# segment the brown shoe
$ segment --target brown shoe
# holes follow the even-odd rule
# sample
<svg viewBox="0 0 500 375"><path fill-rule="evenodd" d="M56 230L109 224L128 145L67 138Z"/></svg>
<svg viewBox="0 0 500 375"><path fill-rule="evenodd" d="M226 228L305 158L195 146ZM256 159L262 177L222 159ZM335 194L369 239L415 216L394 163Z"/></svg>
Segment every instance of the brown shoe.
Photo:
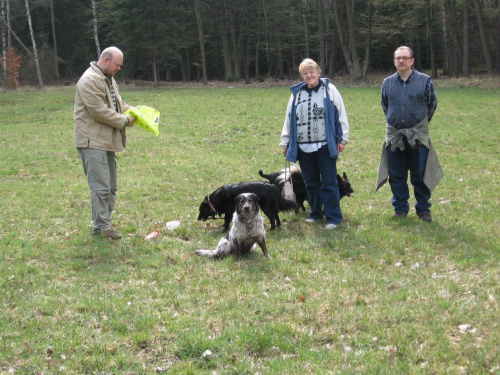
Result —
<svg viewBox="0 0 500 375"><path fill-rule="evenodd" d="M407 213L399 211L397 211L391 216L394 218L405 218L407 215Z"/></svg>
<svg viewBox="0 0 500 375"><path fill-rule="evenodd" d="M122 236L113 229L108 229L110 230L105 231L105 238L108 239L117 240L122 238Z"/></svg>
<svg viewBox="0 0 500 375"><path fill-rule="evenodd" d="M419 219L424 221L427 222L432 222L432 218L430 214L418 214Z"/></svg>

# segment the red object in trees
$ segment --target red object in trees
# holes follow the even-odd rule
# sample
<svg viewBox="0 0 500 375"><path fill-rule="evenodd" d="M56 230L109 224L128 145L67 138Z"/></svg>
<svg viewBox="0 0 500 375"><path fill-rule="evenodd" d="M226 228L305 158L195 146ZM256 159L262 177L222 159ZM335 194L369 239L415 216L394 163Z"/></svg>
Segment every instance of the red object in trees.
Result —
<svg viewBox="0 0 500 375"><path fill-rule="evenodd" d="M21 64L22 56L17 53L14 47L7 47L6 53L7 67L7 85L9 89L17 89L19 86L19 69ZM3 66L3 59L0 55L0 66Z"/></svg>

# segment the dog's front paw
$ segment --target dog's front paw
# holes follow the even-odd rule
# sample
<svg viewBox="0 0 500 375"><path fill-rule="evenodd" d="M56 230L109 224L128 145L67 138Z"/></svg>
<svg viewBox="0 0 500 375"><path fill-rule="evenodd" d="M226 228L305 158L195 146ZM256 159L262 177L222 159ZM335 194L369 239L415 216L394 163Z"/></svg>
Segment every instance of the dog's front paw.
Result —
<svg viewBox="0 0 500 375"><path fill-rule="evenodd" d="M266 254L265 257L272 260L273 258L270 254Z"/></svg>

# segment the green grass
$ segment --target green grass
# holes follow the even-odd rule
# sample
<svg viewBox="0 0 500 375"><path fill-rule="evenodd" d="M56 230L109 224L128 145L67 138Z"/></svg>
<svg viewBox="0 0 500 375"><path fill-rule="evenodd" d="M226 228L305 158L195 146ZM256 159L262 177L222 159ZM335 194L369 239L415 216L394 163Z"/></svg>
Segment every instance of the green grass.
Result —
<svg viewBox="0 0 500 375"><path fill-rule="evenodd" d="M479 374L500 373L499 154L500 90L465 87L440 87L437 82L438 109L431 124L431 135L446 175L432 195L434 224L421 223L412 211L407 219L392 221L389 186L375 193L376 175L385 127L377 87L339 87L349 115L352 139L338 163L339 172L346 171L355 190L354 197L341 200L345 221L334 233L304 222L307 214L281 213L282 227L267 234L268 249L274 260L265 259L259 250L240 260L231 256L216 263L194 256L194 249L215 247L221 236L222 220L197 222L198 208L204 196L225 183L259 179L258 170L272 172L285 166L278 143L289 93L287 87L134 90L123 87L121 93L128 103L153 106L163 113L159 138L137 127L130 128L127 149L119 155L119 191L113 225L125 238L114 243L90 235L89 192L73 142L72 108L75 88L0 93L0 288L0 373L125 374ZM178 219L182 226L173 232L166 229L165 222ZM155 229L161 233L155 241L144 241L144 237ZM47 348L54 350L48 361Z"/></svg>

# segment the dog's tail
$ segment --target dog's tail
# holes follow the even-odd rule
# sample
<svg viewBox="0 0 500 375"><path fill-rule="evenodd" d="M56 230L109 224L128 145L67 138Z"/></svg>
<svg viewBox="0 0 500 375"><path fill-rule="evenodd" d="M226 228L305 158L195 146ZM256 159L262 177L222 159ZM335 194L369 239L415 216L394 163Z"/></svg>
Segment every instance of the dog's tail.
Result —
<svg viewBox="0 0 500 375"><path fill-rule="evenodd" d="M220 255L217 254L217 250L207 250L199 249L201 250L196 250L195 252L198 256L202 256L210 258L216 258L220 256Z"/></svg>
<svg viewBox="0 0 500 375"><path fill-rule="evenodd" d="M279 211L284 211L293 210L297 209L298 206L297 206L296 202L292 201L293 200L288 200L280 196L279 195L278 201L279 207Z"/></svg>
<svg viewBox="0 0 500 375"><path fill-rule="evenodd" d="M269 175L264 173L263 170L259 170L259 175L264 178L265 178L270 181L271 181L272 177Z"/></svg>
<svg viewBox="0 0 500 375"><path fill-rule="evenodd" d="M300 167L298 166L291 166L289 172L284 169L280 170L280 174L279 175L276 179L276 183L281 186L285 183L285 175L287 178L291 177L294 182L296 178L292 177L295 176L299 176L300 179L303 179Z"/></svg>

